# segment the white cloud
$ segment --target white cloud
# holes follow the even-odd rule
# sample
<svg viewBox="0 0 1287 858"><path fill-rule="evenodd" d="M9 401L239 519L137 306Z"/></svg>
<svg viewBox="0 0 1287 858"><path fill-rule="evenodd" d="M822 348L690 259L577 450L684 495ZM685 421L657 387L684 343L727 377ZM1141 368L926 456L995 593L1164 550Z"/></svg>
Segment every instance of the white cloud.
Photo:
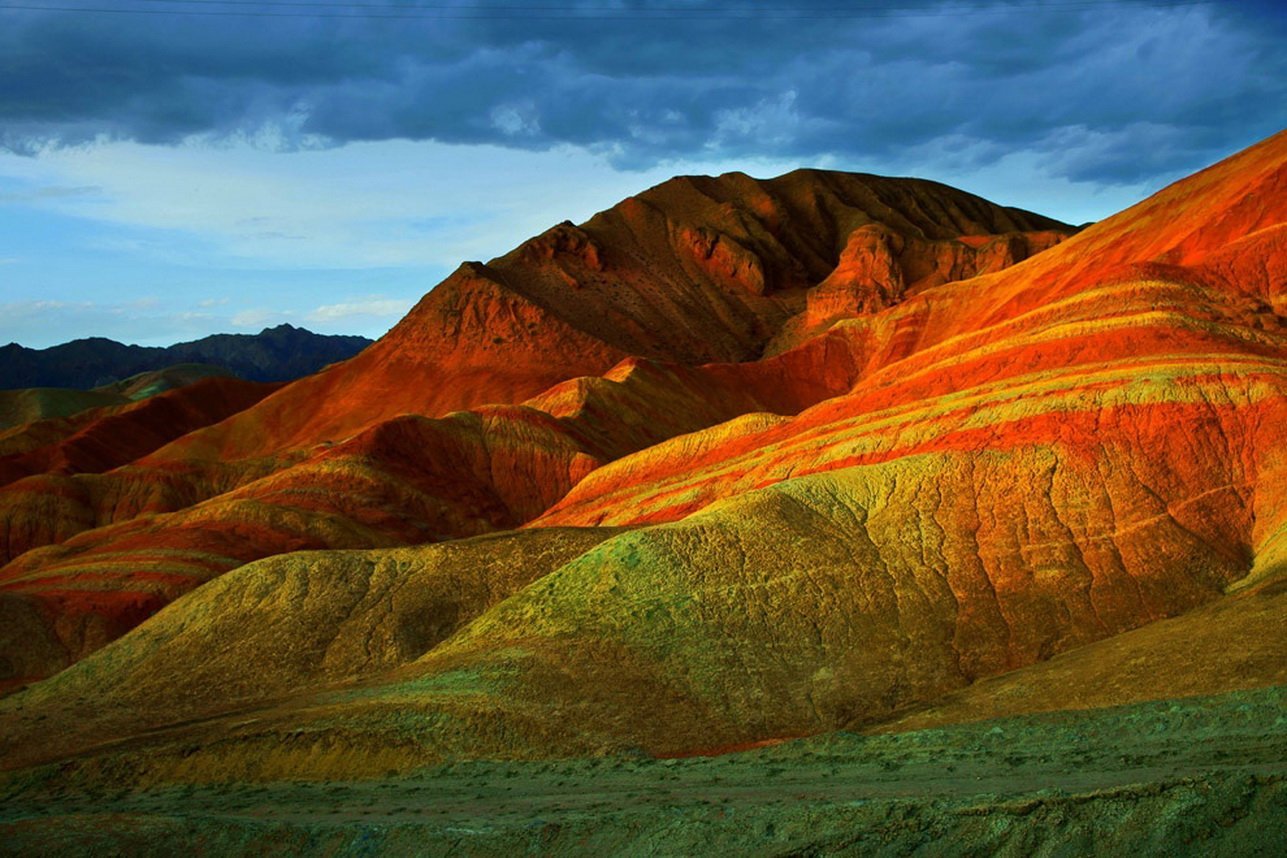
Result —
<svg viewBox="0 0 1287 858"><path fill-rule="evenodd" d="M323 305L306 314L305 319L311 322L326 323L341 321L362 317L390 318L394 319L401 318L410 308L412 303L405 300L372 297L367 299L333 304Z"/></svg>
<svg viewBox="0 0 1287 858"><path fill-rule="evenodd" d="M239 328L259 328L284 321L289 317L293 317L294 313L290 311L273 310L262 308L255 308L238 312L231 316L230 321L233 326Z"/></svg>
<svg viewBox="0 0 1287 858"><path fill-rule="evenodd" d="M492 125L508 137L536 137L541 131L539 117L535 105L530 101L521 103L498 105L491 112Z"/></svg>
<svg viewBox="0 0 1287 858"><path fill-rule="evenodd" d="M1099 219L1152 189L1128 185L1104 189L1054 178L1041 156L1022 152L961 159L949 141L905 149L893 160L852 163L747 158L673 161L636 173L613 168L611 154L567 146L541 151L403 141L352 144L338 148L281 152L248 141L213 143L194 140L173 148L114 141L45 151L28 158L0 152L0 183L9 202L103 225L106 233L91 240L94 248L143 261L210 270L245 268L304 270L392 268L450 270L465 259L490 259L563 219L577 221L678 173L717 173L736 169L768 177L803 165L920 175L953 184L1006 204L1023 206L1070 220ZM795 92L788 91L749 110L723 112L718 123L722 135L748 140L794 134L799 128ZM293 308L302 315L311 305L300 301ZM331 293L327 306L348 301Z"/></svg>
<svg viewBox="0 0 1287 858"><path fill-rule="evenodd" d="M781 93L777 97L763 99L753 106L715 111L715 134L707 147L716 150L734 141L765 147L786 145L793 140L801 122L795 106L797 93L792 90Z"/></svg>
<svg viewBox="0 0 1287 858"><path fill-rule="evenodd" d="M624 198L680 172L718 172L764 165L767 173L783 172L797 165L783 161L696 161L668 163L640 173L622 172L610 165L609 155L568 146L542 151L404 141L353 144L331 149L280 152L243 141L216 145L195 140L170 148L117 141L43 151L30 158L0 152L0 179L26 187L98 188L96 194L32 195L21 189L23 204L111 226L157 232L101 238L98 247L150 260L204 267L273 267L294 269L404 267L454 268L463 259L491 259L561 220L582 220Z"/></svg>
<svg viewBox="0 0 1287 858"><path fill-rule="evenodd" d="M29 203L50 200L80 197L91 197L100 194L102 189L96 186L67 187L63 186L44 186L28 188L22 190L0 192L0 203Z"/></svg>
<svg viewBox="0 0 1287 858"><path fill-rule="evenodd" d="M216 329L227 326L228 319L201 312L165 310L150 302L131 301L118 303L58 300L28 300L0 304L0 317L3 321L4 341L11 340L33 348L43 348L73 339L91 335L108 337L122 342L149 345L163 345L207 335Z"/></svg>

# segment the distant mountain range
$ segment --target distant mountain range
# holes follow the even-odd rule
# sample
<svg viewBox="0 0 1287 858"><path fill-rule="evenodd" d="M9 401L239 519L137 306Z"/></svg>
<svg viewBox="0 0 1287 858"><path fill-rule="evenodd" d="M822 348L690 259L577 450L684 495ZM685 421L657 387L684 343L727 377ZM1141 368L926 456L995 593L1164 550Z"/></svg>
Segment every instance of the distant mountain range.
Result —
<svg viewBox="0 0 1287 858"><path fill-rule="evenodd" d="M81 339L44 349L32 349L13 343L0 348L0 389L44 387L88 389L104 386L141 373L163 369L178 364L207 364L224 368L241 378L254 381L286 381L308 375L333 362L349 359L373 342L362 336L322 335L284 323L256 334L219 334L162 348L127 345L102 337Z"/></svg>

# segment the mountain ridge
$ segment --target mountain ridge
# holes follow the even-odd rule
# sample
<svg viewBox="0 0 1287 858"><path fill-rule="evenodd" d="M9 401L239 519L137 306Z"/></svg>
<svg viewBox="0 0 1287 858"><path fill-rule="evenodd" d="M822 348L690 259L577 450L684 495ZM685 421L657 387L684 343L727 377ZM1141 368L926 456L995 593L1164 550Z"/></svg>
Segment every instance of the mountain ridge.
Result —
<svg viewBox="0 0 1287 858"><path fill-rule="evenodd" d="M85 390L107 386L147 372L159 371L183 364L205 364L220 367L248 381L271 382L288 381L317 371L325 365L351 357L373 341L361 336L321 335L284 323L253 334L217 334L164 347L150 347L124 344L104 337L88 337L41 349L30 349L14 342L0 347L0 389L65 388Z"/></svg>

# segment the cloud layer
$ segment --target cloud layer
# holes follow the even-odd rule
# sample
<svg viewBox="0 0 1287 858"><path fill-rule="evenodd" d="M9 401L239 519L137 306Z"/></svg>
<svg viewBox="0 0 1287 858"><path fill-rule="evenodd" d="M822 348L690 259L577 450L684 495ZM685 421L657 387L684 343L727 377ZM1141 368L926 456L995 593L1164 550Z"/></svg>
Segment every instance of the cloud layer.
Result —
<svg viewBox="0 0 1287 858"><path fill-rule="evenodd" d="M1287 18L1271 4L1168 2L982 2L759 4L648 2L562 4L543 11L482 3L389 4L392 20L369 7L323 7L331 17L317 17L297 5L226 6L107 0L89 6L140 10L148 15L0 11L0 143L15 152L108 138L165 144L195 137L252 139L270 147L293 149L397 138L542 150L567 144L607 155L618 168L646 168L666 161L742 157L897 161L904 152L933 148L971 164L1019 149L1041 153L1051 174L1076 181L1123 184L1193 168L1273 132L1287 108ZM269 18L154 12L253 12Z"/></svg>
<svg viewBox="0 0 1287 858"><path fill-rule="evenodd" d="M0 339L40 346L91 334L156 345L287 321L323 331L379 335L462 259L489 259L562 219L579 220L673 174L742 170L765 177L803 166L922 176L1073 222L1097 219L1131 204L1164 184L1275 132L1287 112L1287 18L1275 3L1178 0L545 0L533 5L487 0L278 0L61 0L52 6L116 12L22 10L0 0Z"/></svg>

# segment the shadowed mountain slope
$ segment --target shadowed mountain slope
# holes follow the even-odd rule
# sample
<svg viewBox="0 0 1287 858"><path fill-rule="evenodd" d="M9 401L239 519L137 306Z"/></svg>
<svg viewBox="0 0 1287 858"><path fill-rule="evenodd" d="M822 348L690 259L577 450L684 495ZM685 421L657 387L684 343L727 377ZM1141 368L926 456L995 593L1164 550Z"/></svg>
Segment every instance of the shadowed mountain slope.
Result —
<svg viewBox="0 0 1287 858"><path fill-rule="evenodd" d="M147 371L95 388L99 391L117 393L134 402L166 391L189 385L204 378L234 376L235 374L223 367L210 364L194 363L182 363L156 370Z"/></svg>
<svg viewBox="0 0 1287 858"><path fill-rule="evenodd" d="M21 427L27 424L71 416L89 409L125 404L130 401L126 396L115 392L94 390L86 391L56 388L28 388L24 389L0 391L0 436L8 441L15 427Z"/></svg>
<svg viewBox="0 0 1287 858"><path fill-rule="evenodd" d="M34 474L100 473L131 462L185 434L220 421L258 402L277 386L225 377L213 377L163 393L150 394L144 399L83 410L69 417L35 421L0 434L0 486Z"/></svg>
<svg viewBox="0 0 1287 858"><path fill-rule="evenodd" d="M0 455L12 455L55 443L73 434L100 417L110 413L113 407L126 405L212 377L229 377L231 373L219 367L199 364L182 364L160 370L147 372L88 391L59 388L32 388L0 391ZM187 427L171 436L170 440L194 428ZM94 414L84 414L97 409Z"/></svg>
<svg viewBox="0 0 1287 858"><path fill-rule="evenodd" d="M178 365L212 365L252 381L284 381L307 375L333 362L344 360L358 353L372 341L360 336L321 335L285 324L253 334L219 334L162 348L127 345L102 337L77 340L44 349L29 349L14 343L0 347L0 384L6 389L46 387L85 389L116 385L141 374L174 368Z"/></svg>

